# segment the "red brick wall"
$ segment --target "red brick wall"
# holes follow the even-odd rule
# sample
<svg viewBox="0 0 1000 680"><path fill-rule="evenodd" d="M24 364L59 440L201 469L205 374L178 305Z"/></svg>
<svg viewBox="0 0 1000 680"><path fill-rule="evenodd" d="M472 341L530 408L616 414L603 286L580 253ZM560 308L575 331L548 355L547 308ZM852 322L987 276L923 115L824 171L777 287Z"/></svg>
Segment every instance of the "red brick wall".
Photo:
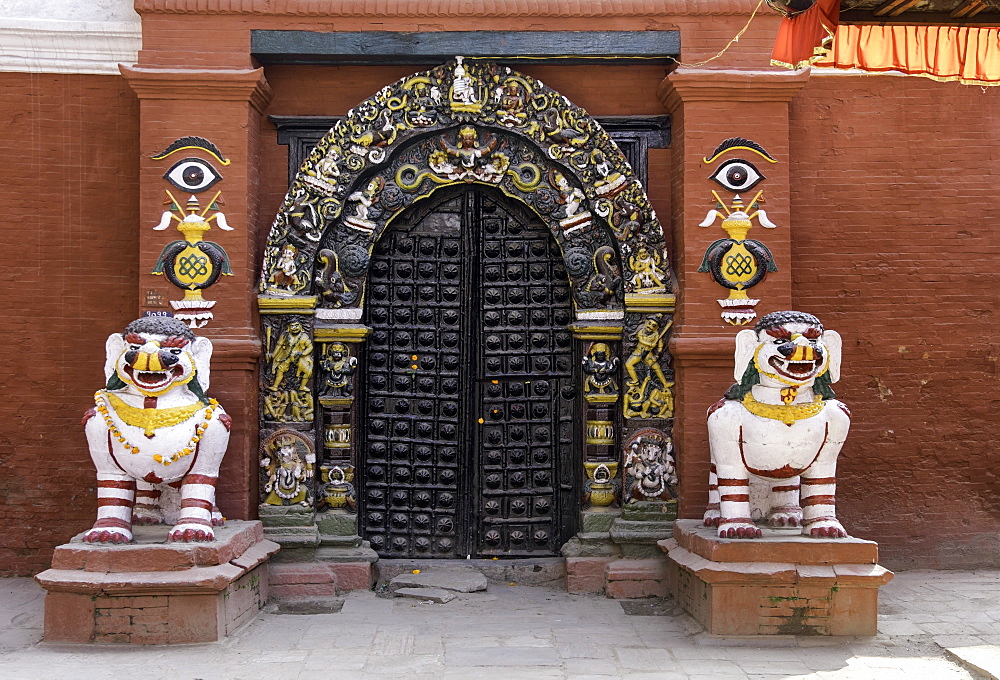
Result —
<svg viewBox="0 0 1000 680"><path fill-rule="evenodd" d="M5 369L0 371L0 511L0 574L27 574L47 567L53 548L92 524L96 511L95 477L80 422L82 413L92 405L92 393L103 385L104 339L136 316L137 289L137 102L122 78L111 76L0 73L0 119L5 127L0 138L0 194L5 236L0 254L0 313L8 343Z"/></svg>
<svg viewBox="0 0 1000 680"><path fill-rule="evenodd" d="M995 566L1000 558L1000 449L997 434L1000 406L997 359L1000 355L997 278L1000 262L995 215L1000 177L1000 91L913 78L814 76L792 104L792 164L793 296L795 307L814 313L844 336L843 379L834 389L853 410L852 429L839 463L838 510L852 534L879 541L883 563L891 567L957 568Z"/></svg>

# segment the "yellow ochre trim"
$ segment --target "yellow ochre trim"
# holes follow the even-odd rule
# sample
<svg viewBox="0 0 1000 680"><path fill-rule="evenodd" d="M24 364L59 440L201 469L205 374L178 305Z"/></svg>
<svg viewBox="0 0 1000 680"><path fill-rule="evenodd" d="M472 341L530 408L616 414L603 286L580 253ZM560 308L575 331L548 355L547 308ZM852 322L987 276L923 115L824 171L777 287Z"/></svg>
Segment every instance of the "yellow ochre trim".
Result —
<svg viewBox="0 0 1000 680"><path fill-rule="evenodd" d="M752 414L769 419L778 420L789 426L799 420L814 417L822 411L825 405L820 395L815 395L813 403L781 405L763 403L756 400L750 391L742 399L743 406Z"/></svg>
<svg viewBox="0 0 1000 680"><path fill-rule="evenodd" d="M123 422L134 427L142 428L147 437L153 436L157 429L182 423L190 419L199 411L205 408L205 404L199 402L181 407L144 409L131 406L113 393L105 392L110 407Z"/></svg>

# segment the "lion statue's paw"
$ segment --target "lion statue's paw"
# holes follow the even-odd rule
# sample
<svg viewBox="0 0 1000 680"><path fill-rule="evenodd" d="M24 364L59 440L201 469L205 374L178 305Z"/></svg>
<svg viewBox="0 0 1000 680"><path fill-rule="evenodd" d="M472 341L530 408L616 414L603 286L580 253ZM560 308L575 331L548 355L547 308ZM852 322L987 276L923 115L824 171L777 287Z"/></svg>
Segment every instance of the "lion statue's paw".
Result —
<svg viewBox="0 0 1000 680"><path fill-rule="evenodd" d="M848 534L839 521L833 518L829 518L813 522L803 527L801 534L815 538L847 538Z"/></svg>
<svg viewBox="0 0 1000 680"><path fill-rule="evenodd" d="M718 508L710 508L705 511L703 518L704 526L711 526L718 527L720 522L721 516L720 512Z"/></svg>
<svg viewBox="0 0 1000 680"><path fill-rule="evenodd" d="M773 508L768 517L768 523L772 528L799 527L802 525L802 508L794 507Z"/></svg>
<svg viewBox="0 0 1000 680"><path fill-rule="evenodd" d="M82 540L88 543L107 543L122 544L131 542L133 537L130 530L118 527L104 527L96 526L89 530L83 535Z"/></svg>
<svg viewBox="0 0 1000 680"><path fill-rule="evenodd" d="M721 523L718 530L718 535L720 538L741 539L747 539L760 538L762 535L761 529L751 522L730 522L728 523Z"/></svg>
<svg viewBox="0 0 1000 680"><path fill-rule="evenodd" d="M217 507L213 507L211 519L213 526L220 527L225 525L226 519L221 512Z"/></svg>
<svg viewBox="0 0 1000 680"><path fill-rule="evenodd" d="M171 529L168 537L170 541L183 542L209 542L215 540L214 530L211 527L200 524L181 522Z"/></svg>

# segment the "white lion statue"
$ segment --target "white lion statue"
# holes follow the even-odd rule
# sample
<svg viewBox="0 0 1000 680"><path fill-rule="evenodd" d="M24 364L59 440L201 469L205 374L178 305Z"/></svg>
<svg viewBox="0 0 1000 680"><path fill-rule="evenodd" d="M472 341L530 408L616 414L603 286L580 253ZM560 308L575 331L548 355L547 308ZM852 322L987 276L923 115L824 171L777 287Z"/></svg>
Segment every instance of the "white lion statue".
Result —
<svg viewBox="0 0 1000 680"><path fill-rule="evenodd" d="M132 540L132 524L173 523L168 538L175 541L214 541L214 528L224 521L215 504L215 485L228 443L231 420L214 399L207 398L212 347L208 338L196 337L184 322L168 317L147 317L131 322L122 334L111 334L106 343L105 374L108 386L95 394L96 406L83 416L91 456L97 468L98 516L95 525L83 535L86 542L126 543Z"/></svg>
<svg viewBox="0 0 1000 680"><path fill-rule="evenodd" d="M741 330L736 337L734 378L738 381L723 398L709 409L708 424L712 463L709 484L709 505L704 515L704 524L717 527L720 538L756 538L762 536L757 522L767 522L772 528L801 527L801 534L818 538L840 538L848 535L835 515L836 460L850 427L850 411L836 399L830 385L839 380L842 342L838 332L825 330L817 317L802 312L786 311L765 315L752 330Z"/></svg>

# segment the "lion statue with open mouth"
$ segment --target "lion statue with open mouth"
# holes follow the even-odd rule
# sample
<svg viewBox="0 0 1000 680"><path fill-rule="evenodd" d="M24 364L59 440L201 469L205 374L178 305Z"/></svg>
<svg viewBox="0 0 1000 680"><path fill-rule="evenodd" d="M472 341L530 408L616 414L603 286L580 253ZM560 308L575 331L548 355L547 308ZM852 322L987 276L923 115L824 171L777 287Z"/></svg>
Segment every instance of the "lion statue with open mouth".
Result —
<svg viewBox="0 0 1000 680"><path fill-rule="evenodd" d="M95 525L83 535L84 542L125 543L132 540L132 524L173 523L168 539L175 541L214 541L214 527L224 522L215 504L215 485L228 443L231 420L215 400L205 396L209 383L212 343L206 338L197 338L184 322L168 317L150 317L133 321L122 334L114 333L106 341L105 388L95 393L95 406L84 415L84 425L91 455L97 469L98 515Z"/></svg>
<svg viewBox="0 0 1000 680"><path fill-rule="evenodd" d="M762 536L758 523L767 523L773 528L800 527L803 535L819 538L842 538L848 535L835 515L836 461L849 429L851 412L835 398L830 384L839 381L842 342L838 332L826 330L814 315L786 310L765 315L752 330L741 330L736 337L734 378L738 381L723 398L709 409L708 424L712 463L709 484L709 504L704 516L704 524L717 527L721 538L756 538Z"/></svg>

